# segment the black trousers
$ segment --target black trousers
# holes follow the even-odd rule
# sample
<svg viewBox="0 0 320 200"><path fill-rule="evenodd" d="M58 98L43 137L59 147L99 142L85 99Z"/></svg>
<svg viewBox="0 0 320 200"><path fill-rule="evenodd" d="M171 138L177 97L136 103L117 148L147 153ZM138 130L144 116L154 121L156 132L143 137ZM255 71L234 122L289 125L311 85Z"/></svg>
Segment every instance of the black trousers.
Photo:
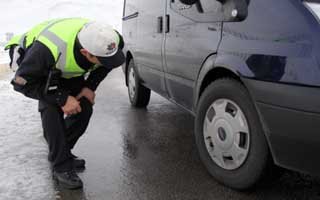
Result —
<svg viewBox="0 0 320 200"><path fill-rule="evenodd" d="M44 136L48 144L49 148L49 153L48 158L51 163L52 161L53 170L60 172L70 171L72 168L72 164L73 160L71 155L71 151L80 137L82 136L86 129L88 125L93 111L91 102L84 97L80 99L80 103L82 110L82 112L75 115L64 117L62 110L58 105L48 104L47 102L39 101L39 110L41 114L42 126L43 126ZM70 81L66 86L70 84L79 86L76 89L69 87L72 96L76 96L81 90L81 81L77 83L77 81Z"/></svg>

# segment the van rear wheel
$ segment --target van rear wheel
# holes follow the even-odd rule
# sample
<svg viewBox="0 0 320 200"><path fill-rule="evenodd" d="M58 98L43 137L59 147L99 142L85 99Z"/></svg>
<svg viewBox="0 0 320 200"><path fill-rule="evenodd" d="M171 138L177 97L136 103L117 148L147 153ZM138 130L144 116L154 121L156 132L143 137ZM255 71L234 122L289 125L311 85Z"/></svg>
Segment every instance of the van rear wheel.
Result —
<svg viewBox="0 0 320 200"><path fill-rule="evenodd" d="M142 108L142 107L146 107L149 104L151 93L150 89L142 85L139 78L137 72L136 74L136 69L133 61L132 59L129 63L127 72L128 90L129 99L132 105L132 106Z"/></svg>
<svg viewBox="0 0 320 200"><path fill-rule="evenodd" d="M196 142L201 159L212 176L218 181L232 188L240 190L248 189L255 185L264 175L269 165L269 149L259 120L258 115L246 89L241 83L233 79L219 79L208 86L203 93L199 101L196 118L195 131Z"/></svg>

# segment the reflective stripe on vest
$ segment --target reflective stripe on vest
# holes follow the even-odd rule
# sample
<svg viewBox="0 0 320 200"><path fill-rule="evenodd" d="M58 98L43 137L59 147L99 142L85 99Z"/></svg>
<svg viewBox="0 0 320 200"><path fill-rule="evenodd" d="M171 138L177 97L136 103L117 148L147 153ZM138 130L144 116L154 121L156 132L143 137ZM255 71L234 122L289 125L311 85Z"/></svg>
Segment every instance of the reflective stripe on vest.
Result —
<svg viewBox="0 0 320 200"><path fill-rule="evenodd" d="M56 67L62 71L66 71L66 65L67 47L67 43L63 41L63 40L53 33L47 30L40 35L43 36L50 40L51 42L57 46L59 53L61 53L61 55L59 59L58 57L55 59L58 59L56 65Z"/></svg>
<svg viewBox="0 0 320 200"><path fill-rule="evenodd" d="M27 48L31 46L35 40L44 29L50 24L55 22L62 19L55 19L53 20L48 20L39 24L35 26L24 35L26 35L24 43L25 48Z"/></svg>
<svg viewBox="0 0 320 200"><path fill-rule="evenodd" d="M51 52L54 58L56 63L56 67L62 71L62 77L67 78L71 78L84 75L83 74L87 72L81 68L76 62L74 56L73 50L77 34L85 24L90 21L86 19L75 18L71 19L65 19L58 21L56 21L47 26L39 35L37 40L47 46Z"/></svg>
<svg viewBox="0 0 320 200"><path fill-rule="evenodd" d="M24 50L25 48L25 41L26 33L22 35L19 41L19 46L23 48Z"/></svg>

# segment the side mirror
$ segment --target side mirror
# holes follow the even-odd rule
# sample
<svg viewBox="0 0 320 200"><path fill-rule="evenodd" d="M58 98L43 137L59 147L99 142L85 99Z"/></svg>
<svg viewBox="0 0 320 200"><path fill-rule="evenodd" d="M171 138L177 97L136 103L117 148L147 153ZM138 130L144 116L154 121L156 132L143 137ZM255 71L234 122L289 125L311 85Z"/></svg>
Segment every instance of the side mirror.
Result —
<svg viewBox="0 0 320 200"><path fill-rule="evenodd" d="M248 6L250 2L250 0L216 0L222 4L223 10L224 21L228 22L229 21L233 22L234 21L242 21L246 19L248 15Z"/></svg>
<svg viewBox="0 0 320 200"><path fill-rule="evenodd" d="M248 15L248 6L250 2L250 0L213 0L211 1L216 1L221 3L222 7L222 11L223 17L222 21L227 22L243 21ZM187 5L200 4L200 7L204 5L201 5L201 0L178 0L182 3Z"/></svg>

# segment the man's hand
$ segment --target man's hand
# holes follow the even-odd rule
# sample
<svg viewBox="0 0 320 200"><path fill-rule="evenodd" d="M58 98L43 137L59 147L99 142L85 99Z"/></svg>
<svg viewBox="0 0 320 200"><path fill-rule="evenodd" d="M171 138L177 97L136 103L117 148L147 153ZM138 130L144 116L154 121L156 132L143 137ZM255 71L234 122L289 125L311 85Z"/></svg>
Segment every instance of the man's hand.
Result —
<svg viewBox="0 0 320 200"><path fill-rule="evenodd" d="M83 97L87 98L91 103L93 106L95 102L95 92L90 89L86 87L85 86L77 96L76 99L78 100Z"/></svg>
<svg viewBox="0 0 320 200"><path fill-rule="evenodd" d="M79 102L76 98L72 96L68 96L67 100L65 104L62 108L62 112L63 110L64 114L69 115L76 114L81 112L81 107Z"/></svg>

